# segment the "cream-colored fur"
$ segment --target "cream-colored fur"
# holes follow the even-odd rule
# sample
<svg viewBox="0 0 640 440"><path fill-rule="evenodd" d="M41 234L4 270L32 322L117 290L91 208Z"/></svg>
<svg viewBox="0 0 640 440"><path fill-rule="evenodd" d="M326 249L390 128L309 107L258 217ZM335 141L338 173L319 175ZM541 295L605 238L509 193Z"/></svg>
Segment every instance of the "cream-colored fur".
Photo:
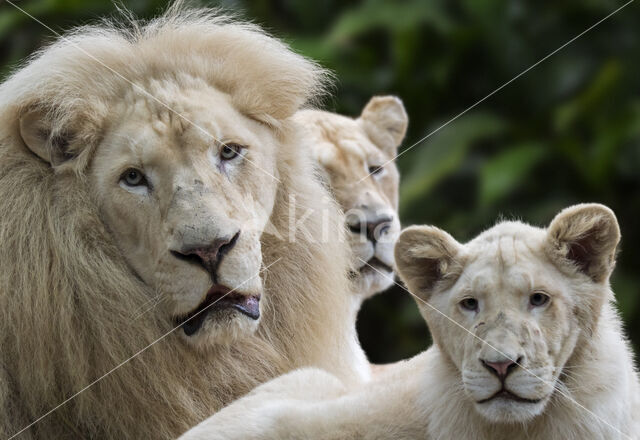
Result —
<svg viewBox="0 0 640 440"><path fill-rule="evenodd" d="M399 173L394 161L398 148L406 133L408 118L401 100L393 96L379 96L371 99L364 108L360 116L355 119L332 113L316 110L302 110L293 117L306 129L306 135L312 146L312 153L321 168L321 174L346 215L349 242L354 253L354 277L357 307L366 299L390 286L393 282L394 270L393 247L400 232L398 205Z"/></svg>
<svg viewBox="0 0 640 440"><path fill-rule="evenodd" d="M613 212L600 204L577 205L561 212L545 230L517 222L502 222L463 246L442 230L432 227L411 227L402 233L395 248L398 271L412 292L420 297L419 308L429 325L436 344L426 352L394 367L357 391L346 391L319 370L302 370L288 374L257 389L193 430L193 439L277 438L362 439L402 438L489 440L533 439L594 440L640 438L640 386L631 351L624 336L609 285L620 231ZM502 383L489 366L516 361ZM241 415L252 423L234 423L233 417ZM269 392L268 405L263 402L262 389ZM308 394L301 397L301 386L307 386Z"/></svg>
<svg viewBox="0 0 640 440"><path fill-rule="evenodd" d="M176 3L163 17L148 23L107 24L79 29L39 52L0 87L0 437L9 437L78 391L84 391L21 434L21 438L173 438L263 381L297 367L317 364L351 385L367 378L366 360L354 332L347 273L351 255L343 237L344 218L333 200L313 176L314 163L290 116L321 91L324 74L318 67L251 25L240 24L207 10L186 10ZM202 304L212 285L234 290L229 297L212 306L201 321L182 322ZM304 206L315 206L329 215L301 219ZM82 389L150 344L148 349L90 387ZM338 240L320 241L323 226ZM218 243L226 246L223 253L216 253ZM241 154L234 158L224 145Z"/></svg>

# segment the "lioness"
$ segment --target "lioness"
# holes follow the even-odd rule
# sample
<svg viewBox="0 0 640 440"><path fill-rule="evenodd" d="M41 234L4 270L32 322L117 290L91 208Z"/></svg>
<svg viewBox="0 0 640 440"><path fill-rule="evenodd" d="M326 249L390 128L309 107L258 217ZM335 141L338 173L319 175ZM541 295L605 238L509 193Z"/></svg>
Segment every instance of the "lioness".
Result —
<svg viewBox="0 0 640 440"><path fill-rule="evenodd" d="M350 244L353 251L355 268L354 279L357 305L371 296L388 288L393 282L394 268L393 247L400 232L398 204L399 173L394 161L398 148L406 133L408 118L401 100L393 96L372 97L357 119L323 111L307 109L296 113L294 119L304 127L311 146L313 156L321 168L323 177L346 215Z"/></svg>
<svg viewBox="0 0 640 440"><path fill-rule="evenodd" d="M435 343L427 352L397 366L356 392L346 392L341 382L318 370L300 370L268 383L193 430L195 438L292 438L351 439L359 438L504 440L521 439L638 439L640 434L640 386L631 351L624 336L609 284L620 234L614 213L603 205L589 204L573 206L559 213L546 230L517 222L502 222L463 246L439 228L422 226L408 228L401 235L394 250L399 274L418 299L419 308L430 327ZM233 421L242 413L242 424Z"/></svg>

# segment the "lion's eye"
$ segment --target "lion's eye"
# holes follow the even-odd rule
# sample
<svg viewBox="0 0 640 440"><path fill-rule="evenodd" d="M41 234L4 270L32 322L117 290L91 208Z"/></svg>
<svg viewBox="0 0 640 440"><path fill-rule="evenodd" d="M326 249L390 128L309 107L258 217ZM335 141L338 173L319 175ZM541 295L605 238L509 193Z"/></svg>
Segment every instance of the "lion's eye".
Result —
<svg viewBox="0 0 640 440"><path fill-rule="evenodd" d="M130 168L123 173L120 178L121 182L125 184L130 187L143 186L148 186L147 180L144 174L140 171L134 168Z"/></svg>
<svg viewBox="0 0 640 440"><path fill-rule="evenodd" d="M551 298L547 295L541 292L536 292L532 294L531 293L529 300L530 305L534 307L540 307L546 305L550 299Z"/></svg>
<svg viewBox="0 0 640 440"><path fill-rule="evenodd" d="M240 154L244 146L237 144L233 143L229 143L223 145L220 151L220 158L224 161L228 161L233 159L240 155Z"/></svg>
<svg viewBox="0 0 640 440"><path fill-rule="evenodd" d="M384 170L384 166L370 166L368 170L370 175L381 175Z"/></svg>
<svg viewBox="0 0 640 440"><path fill-rule="evenodd" d="M478 303L477 299L469 297L464 299L460 302L460 306L464 309L470 311L477 311L478 307Z"/></svg>

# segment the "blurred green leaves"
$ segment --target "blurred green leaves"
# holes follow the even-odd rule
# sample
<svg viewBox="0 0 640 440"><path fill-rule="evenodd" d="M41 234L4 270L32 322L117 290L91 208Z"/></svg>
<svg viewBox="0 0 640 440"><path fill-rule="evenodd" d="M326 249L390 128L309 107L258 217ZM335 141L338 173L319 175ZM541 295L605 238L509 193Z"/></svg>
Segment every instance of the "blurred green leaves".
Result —
<svg viewBox="0 0 640 440"><path fill-rule="evenodd" d="M481 207L490 207L520 188L530 176L531 170L542 161L548 153L542 145L534 142L529 142L513 146L495 155L480 167L480 182L478 199Z"/></svg>
<svg viewBox="0 0 640 440"><path fill-rule="evenodd" d="M330 44L345 44L374 29L383 29L394 36L402 34L408 31L413 31L419 26L428 26L440 33L446 33L450 31L453 24L443 12L438 2L426 2L422 0L417 0L401 2L393 2L375 0L361 3L358 7L347 11L338 18L325 39Z"/></svg>
<svg viewBox="0 0 640 440"><path fill-rule="evenodd" d="M463 116L452 123L450 128L441 125L437 128L438 132L413 147L415 151L411 157L411 164L406 166L407 171L403 174L403 181L401 189L402 206L411 206L427 196L437 184L457 170L468 155L468 150L485 138L495 136L503 131L505 127L504 121L492 114L477 112L476 113Z"/></svg>

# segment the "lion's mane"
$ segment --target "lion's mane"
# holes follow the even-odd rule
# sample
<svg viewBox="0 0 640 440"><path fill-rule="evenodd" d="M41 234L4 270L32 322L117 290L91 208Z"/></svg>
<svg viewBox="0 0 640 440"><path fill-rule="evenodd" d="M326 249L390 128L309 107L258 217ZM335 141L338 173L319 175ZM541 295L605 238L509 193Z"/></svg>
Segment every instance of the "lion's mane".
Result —
<svg viewBox="0 0 640 440"><path fill-rule="evenodd" d="M0 87L0 386L0 437L9 437L68 398L74 397L21 434L21 438L173 438L263 381L298 366L319 364L346 380L358 380L357 365L366 361L355 336L347 291L348 250L341 237L344 219L313 175L308 152L301 148L288 117L322 89L324 71L251 25L237 23L208 10L188 11L178 5L156 20L146 23L108 24L81 28L41 50ZM264 266L274 265L263 275L265 287L263 319L255 338L199 353L172 334L157 340L171 330L170 324L147 310L153 293L130 271L99 214L84 173L53 169L28 150L19 135L19 116L35 106L49 114L53 135L71 132L84 146L77 159L89 167L93 150L108 122L113 106L135 84L143 87L150 76L170 78L179 86L182 76L199 78L228 94L238 109L275 127L282 141L278 173L278 197L271 219L272 233L262 236ZM322 215L309 216L290 242L289 229L309 206L327 212L332 241L324 244L320 241ZM292 194L298 205L289 207ZM152 343L150 348L125 362Z"/></svg>

